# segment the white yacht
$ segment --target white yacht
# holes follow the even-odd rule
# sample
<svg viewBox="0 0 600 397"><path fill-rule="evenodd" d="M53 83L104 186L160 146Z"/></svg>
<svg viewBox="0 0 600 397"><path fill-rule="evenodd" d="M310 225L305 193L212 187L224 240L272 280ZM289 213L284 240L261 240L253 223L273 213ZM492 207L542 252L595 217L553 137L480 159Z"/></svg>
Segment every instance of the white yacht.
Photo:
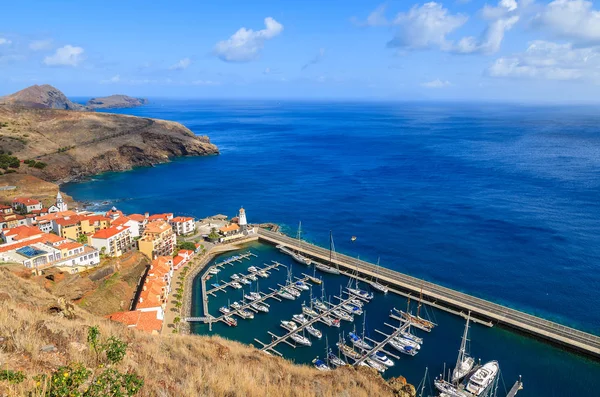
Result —
<svg viewBox="0 0 600 397"><path fill-rule="evenodd" d="M467 349L468 335L470 317L470 313L469 311L467 318L464 332L462 338L461 344L455 367L452 373L452 377L451 379L454 384L466 376L472 369L475 363L475 360L468 353Z"/></svg>
<svg viewBox="0 0 600 397"><path fill-rule="evenodd" d="M499 371L499 365L497 361L492 361L487 363L477 370L469 379L466 389L475 396L482 395L494 381Z"/></svg>

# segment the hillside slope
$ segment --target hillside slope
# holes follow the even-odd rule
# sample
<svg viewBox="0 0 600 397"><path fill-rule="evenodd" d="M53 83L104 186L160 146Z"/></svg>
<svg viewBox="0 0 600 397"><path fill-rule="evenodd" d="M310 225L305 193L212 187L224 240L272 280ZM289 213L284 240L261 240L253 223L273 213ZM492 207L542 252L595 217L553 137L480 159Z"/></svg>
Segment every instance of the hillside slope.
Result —
<svg viewBox="0 0 600 397"><path fill-rule="evenodd" d="M46 85L33 85L17 92L0 98L0 104L16 105L26 107L71 110L85 110L84 106L72 102L58 89L50 85L44 84Z"/></svg>
<svg viewBox="0 0 600 397"><path fill-rule="evenodd" d="M253 348L217 337L185 336L181 335L153 336L127 329L119 324L94 316L84 310L57 302L57 298L47 292L35 283L18 277L5 268L0 268L0 334L3 338L0 343L0 361L3 369L22 370L28 377L22 384L0 383L0 395L22 396L35 386L34 375L51 372L60 366L72 362L81 362L88 367L93 367L95 358L90 353L86 341L88 326L97 325L103 335L118 337L128 343L127 355L118 368L123 371L135 371L145 379L140 396L350 396L388 396L411 397L415 395L414 389L401 378L394 379L394 388L380 377L374 370L348 367L324 373L310 367L295 365L281 358L266 355ZM44 345L54 345L56 351L44 351Z"/></svg>
<svg viewBox="0 0 600 397"><path fill-rule="evenodd" d="M42 109L0 105L0 149L10 153L22 160L32 159L48 164L43 170L23 165L16 172L33 174L45 180L63 182L107 171L123 171L138 166L146 166L166 162L175 157L217 154L219 149L205 136L198 136L182 125L174 122L123 115L89 112L79 112L50 109Z"/></svg>

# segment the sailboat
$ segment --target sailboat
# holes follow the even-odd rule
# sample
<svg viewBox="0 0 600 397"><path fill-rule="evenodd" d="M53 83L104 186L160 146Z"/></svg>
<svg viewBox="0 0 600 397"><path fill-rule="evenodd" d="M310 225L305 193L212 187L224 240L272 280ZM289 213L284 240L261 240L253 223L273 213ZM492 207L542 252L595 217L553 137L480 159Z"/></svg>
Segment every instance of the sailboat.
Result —
<svg viewBox="0 0 600 397"><path fill-rule="evenodd" d="M325 361L322 360L317 357L312 361L315 367L316 368L321 371L329 371L332 369L329 364L329 360L328 355L329 350L327 338L326 339L326 348L325 353L326 351L326 357Z"/></svg>
<svg viewBox="0 0 600 397"><path fill-rule="evenodd" d="M382 284L378 282L378 278L377 278L380 266L379 258L378 258L376 271L376 275L375 280L371 281L370 284L373 288L385 294L387 294L388 290L388 288Z"/></svg>
<svg viewBox="0 0 600 397"><path fill-rule="evenodd" d="M325 265L320 263L315 262L315 267L320 271L332 274L340 274L339 268L335 267L335 269L332 265L332 257L334 249L333 244L333 240L332 233L330 230L330 245L329 254L330 252L329 259L329 265Z"/></svg>
<svg viewBox="0 0 600 397"><path fill-rule="evenodd" d="M422 303L422 288L421 293L417 310L417 314L416 316L411 313L409 309L410 305L410 297L408 300L407 307L407 311L405 312L394 309L395 311L399 313L405 322L410 322L412 326L427 332L431 332L431 330L437 325L429 320L425 319L420 316L420 310Z"/></svg>
<svg viewBox="0 0 600 397"><path fill-rule="evenodd" d="M300 254L299 251L293 251L282 245L278 245L277 247L280 251L289 255L297 262L305 265L310 266L312 262L310 259ZM301 223L300 221L297 234L298 246L301 247Z"/></svg>
<svg viewBox="0 0 600 397"><path fill-rule="evenodd" d="M316 277L316 267L317 266L313 267L313 275L306 275L307 278L313 283L318 285L322 284L322 279Z"/></svg>
<svg viewBox="0 0 600 397"><path fill-rule="evenodd" d="M368 301L373 298L373 293L368 292L359 288L358 279L358 262L357 265L356 270L354 275L355 281L355 288L351 288L351 278L349 282L347 289L349 293L353 295L366 301Z"/></svg>
<svg viewBox="0 0 600 397"><path fill-rule="evenodd" d="M337 367L346 365L346 362L340 358L341 354L339 353L339 349L338 347L338 352L339 356L334 354L333 352L328 346L328 340L326 336L327 359L329 364L334 366Z"/></svg>
<svg viewBox="0 0 600 397"><path fill-rule="evenodd" d="M467 318L464 332L462 338L461 344L458 355L456 365L453 371L451 380L454 383L459 381L467 375L472 369L476 361L471 357L469 355L466 350L466 345L468 341L468 335L470 316L470 310L467 317Z"/></svg>

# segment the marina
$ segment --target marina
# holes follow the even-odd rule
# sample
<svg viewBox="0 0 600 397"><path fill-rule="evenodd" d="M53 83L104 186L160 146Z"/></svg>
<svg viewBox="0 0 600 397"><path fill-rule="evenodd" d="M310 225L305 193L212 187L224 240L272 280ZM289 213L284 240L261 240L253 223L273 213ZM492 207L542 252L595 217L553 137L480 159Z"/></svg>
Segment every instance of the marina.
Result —
<svg viewBox="0 0 600 397"><path fill-rule="evenodd" d="M283 329L280 321L294 321L293 315L310 311L311 298L325 301L329 311L340 310L344 304L352 305L347 288L350 284L354 289L356 281L355 269L342 270L341 275L320 274L317 269L316 275L323 285L312 284L306 277L314 273L313 269L307 269L305 265L297 263L273 246L254 242L249 247L257 256L253 256L251 261L236 262L237 266L227 266L222 278L229 280L229 273L237 274L251 266L258 268L264 266L264 262L279 263L302 278L293 277L291 281L302 280L308 285L310 290L302 290L299 297L293 300L282 299L277 293L284 287L290 286L288 274L284 271L275 272L267 279L259 279L263 297L270 295L273 299L266 297L269 307L269 314L253 312L255 319L250 320L234 315L237 320L237 327L227 326L222 313L212 313L222 306L227 306L228 301L238 300L244 309L249 310L251 302L242 303L244 297L257 286L245 286L243 290L229 289L228 293L210 297L210 314L205 317L201 311L193 310L192 314L203 318L189 322L193 333L216 332L221 335L251 344L261 349L280 338L274 349L277 353L268 350L270 354L281 355L296 362L312 364L317 353L325 350L326 340L335 341L343 334L347 345L352 345L346 336L364 321L364 314L354 316L354 322L341 321L341 328L328 326L325 321L316 321L306 324L296 324L297 329L293 331ZM375 293L371 302L376 302L374 307L363 300L362 310L369 313L364 338L374 349L369 355L364 352L358 357L363 359L361 366L373 364L373 352L378 350L396 363L382 372L383 377L403 375L416 384L421 377L424 366L430 366L434 373L442 373L442 364L454 363L468 312L456 311L452 313L427 304L427 297L420 298L418 293L408 293L412 312L417 314L417 304L422 300L421 315L439 325L429 333L410 326L415 337L426 341L417 355L413 356L400 353L389 344L381 343L392 335L405 333L407 324L389 316L395 307L406 310L407 300L403 295L395 293L393 287L388 294ZM504 382L510 381L509 387L520 374L522 357L506 356L502 347L511 343L509 339L484 347L478 346L476 358L482 353L485 358L496 359L503 365ZM503 339L512 334L471 320L474 334L492 333ZM528 374L524 374L526 381L526 391L540 384ZM309 324L323 333L321 338L314 337L307 330ZM359 288L368 289L367 279L358 275ZM448 346L444 342L446 334L456 335ZM332 342L331 347L335 355L339 355L336 344ZM322 363L327 363L326 357L320 353ZM199 293L201 284L199 276L197 280ZM355 359L347 358L348 362L355 364ZM218 257L212 262L217 263L223 261ZM260 335L266 335L272 340L266 340ZM434 393L433 382L428 386ZM391 324L398 324L403 328L396 332L399 327ZM292 334L299 335L295 341Z"/></svg>

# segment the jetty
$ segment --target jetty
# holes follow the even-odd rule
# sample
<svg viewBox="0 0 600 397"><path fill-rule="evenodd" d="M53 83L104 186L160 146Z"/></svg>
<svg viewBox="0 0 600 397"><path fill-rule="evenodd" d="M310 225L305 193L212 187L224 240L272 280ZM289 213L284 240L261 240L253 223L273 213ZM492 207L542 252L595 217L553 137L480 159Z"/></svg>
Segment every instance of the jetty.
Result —
<svg viewBox="0 0 600 397"><path fill-rule="evenodd" d="M600 336L591 334L492 302L420 279L358 259L338 253L331 260L332 264L351 272L357 272L357 276L372 280L376 277L380 283L393 287L392 291L412 294L422 296L421 301L425 304L452 311L456 314L469 311L478 321L499 324L551 342L595 358L600 359ZM289 250L299 252L310 259L329 264L330 256L329 250L291 237L280 233L258 228L258 239L271 244L286 246Z"/></svg>
<svg viewBox="0 0 600 397"><path fill-rule="evenodd" d="M268 353L272 352L280 356L284 356L281 353L274 349L279 343L285 343L295 348L297 346L286 340L292 335L303 331L307 327L317 322L321 321L322 318L331 314L334 310L339 309L345 304L350 303L350 301L357 297L350 296L345 299L337 297L340 301L337 305L329 304L329 309L320 313L317 317L312 317L306 322L300 325L293 331L288 331L284 336L279 336L271 332L268 333L274 338L270 343L265 343L255 338L255 341L263 346L261 350Z"/></svg>
<svg viewBox="0 0 600 397"><path fill-rule="evenodd" d="M216 296L214 292L223 291L228 287L232 287L230 286L235 282L240 280L233 280L219 285L219 287L215 287L205 292L209 295ZM262 268L257 268L258 272L271 270L276 269L280 266L286 266L282 264L275 261L272 265L267 265ZM250 275L258 273L256 272L245 274L240 273L239 278L245 278Z"/></svg>

